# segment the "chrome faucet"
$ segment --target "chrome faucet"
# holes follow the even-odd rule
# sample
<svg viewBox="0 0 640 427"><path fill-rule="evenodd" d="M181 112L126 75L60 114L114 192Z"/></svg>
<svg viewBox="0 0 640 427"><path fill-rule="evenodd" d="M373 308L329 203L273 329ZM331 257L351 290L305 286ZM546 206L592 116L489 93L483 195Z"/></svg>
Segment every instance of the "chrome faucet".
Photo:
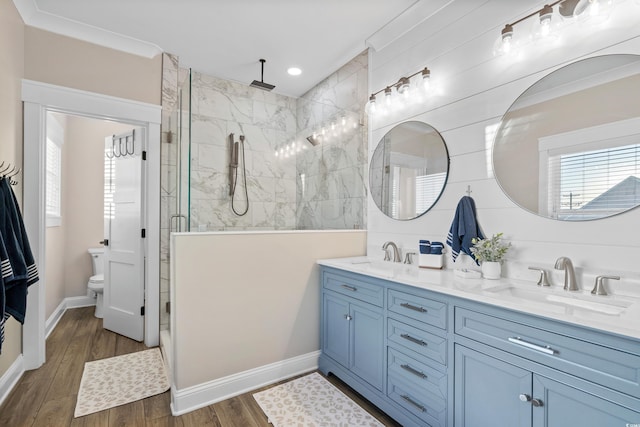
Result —
<svg viewBox="0 0 640 427"><path fill-rule="evenodd" d="M390 241L388 241L383 244L382 248L385 252L385 255L384 260L387 261L391 261L390 256L388 251L388 247L391 247L393 250L393 261L396 262L401 262L401 258L399 250L397 246L394 242Z"/></svg>
<svg viewBox="0 0 640 427"><path fill-rule="evenodd" d="M574 268L571 260L567 257L561 257L556 260L554 268L559 270L564 269L565 273L564 284L564 290L575 291L579 290L578 286L576 281Z"/></svg>

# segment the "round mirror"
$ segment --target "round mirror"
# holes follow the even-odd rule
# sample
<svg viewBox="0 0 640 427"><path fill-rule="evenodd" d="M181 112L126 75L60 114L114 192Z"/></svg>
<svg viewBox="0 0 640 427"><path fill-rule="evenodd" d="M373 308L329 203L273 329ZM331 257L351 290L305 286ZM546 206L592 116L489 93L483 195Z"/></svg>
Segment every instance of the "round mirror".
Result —
<svg viewBox="0 0 640 427"><path fill-rule="evenodd" d="M441 135L432 127L422 122L408 121L393 127L379 142L372 156L369 175L371 196L380 210L389 217L399 220L407 220L417 218L429 210L436 202L442 193L448 177L449 159L447 148Z"/></svg>
<svg viewBox="0 0 640 427"><path fill-rule="evenodd" d="M493 148L493 164L495 176L505 194L521 207L533 213L554 219L570 221L590 220L612 216L640 205L640 98L637 93L640 86L640 55L607 55L581 60L554 71L537 82L519 96L504 116L497 130Z"/></svg>

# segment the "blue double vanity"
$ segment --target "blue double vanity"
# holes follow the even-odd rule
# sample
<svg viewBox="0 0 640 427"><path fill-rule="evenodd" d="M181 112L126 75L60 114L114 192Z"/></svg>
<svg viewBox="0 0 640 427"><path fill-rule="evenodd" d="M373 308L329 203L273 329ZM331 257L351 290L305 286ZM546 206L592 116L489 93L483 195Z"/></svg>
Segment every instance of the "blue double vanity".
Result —
<svg viewBox="0 0 640 427"><path fill-rule="evenodd" d="M404 426L513 427L536 426L640 426L640 304L634 298L575 295L559 290L537 288L535 284L506 280L459 279L450 271L427 271L397 263L374 261L365 257L321 261L321 354L319 366L322 373L335 375Z"/></svg>

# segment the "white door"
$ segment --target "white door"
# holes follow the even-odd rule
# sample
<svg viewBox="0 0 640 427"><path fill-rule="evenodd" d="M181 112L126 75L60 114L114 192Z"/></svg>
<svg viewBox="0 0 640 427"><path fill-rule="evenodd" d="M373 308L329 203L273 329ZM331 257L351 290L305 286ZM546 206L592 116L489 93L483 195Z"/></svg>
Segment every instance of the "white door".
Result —
<svg viewBox="0 0 640 427"><path fill-rule="evenodd" d="M105 230L104 315L103 324L104 328L138 341L142 341L144 337L144 288L145 284L144 257L144 206L143 202L144 176L143 146L145 129L137 128L130 133L105 138L105 154L111 161L105 163L105 168L111 167L111 174L105 174Z"/></svg>

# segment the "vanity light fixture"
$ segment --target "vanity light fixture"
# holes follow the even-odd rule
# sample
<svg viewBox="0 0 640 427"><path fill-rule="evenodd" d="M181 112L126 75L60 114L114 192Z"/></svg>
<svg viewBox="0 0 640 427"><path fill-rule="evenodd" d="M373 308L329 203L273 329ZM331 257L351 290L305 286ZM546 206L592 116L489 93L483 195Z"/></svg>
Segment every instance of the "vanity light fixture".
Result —
<svg viewBox="0 0 640 427"><path fill-rule="evenodd" d="M505 55L516 55L519 48L528 43L548 39L555 40L563 26L575 20L574 18L597 24L607 19L611 10L613 0L558 0L548 4L524 17L506 25L501 31L500 37L494 48L494 56ZM533 26L531 34L521 35L522 31L515 31L513 27L533 17L537 17L537 22ZM557 12L553 9L557 6Z"/></svg>
<svg viewBox="0 0 640 427"><path fill-rule="evenodd" d="M423 95L429 93L431 73L429 69L426 67L406 77L401 77L397 82L371 94L365 108L365 112L370 116L381 114L385 115L404 108L406 105L418 102L423 99ZM421 75L420 82L412 83L411 78ZM383 102L377 97L382 94Z"/></svg>

